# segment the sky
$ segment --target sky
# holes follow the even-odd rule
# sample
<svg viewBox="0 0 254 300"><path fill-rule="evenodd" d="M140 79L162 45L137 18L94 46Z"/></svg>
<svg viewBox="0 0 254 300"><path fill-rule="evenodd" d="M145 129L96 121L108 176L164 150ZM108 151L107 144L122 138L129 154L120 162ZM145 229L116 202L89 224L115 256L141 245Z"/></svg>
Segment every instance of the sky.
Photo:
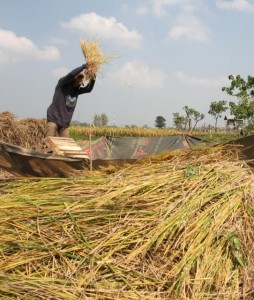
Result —
<svg viewBox="0 0 254 300"><path fill-rule="evenodd" d="M85 59L80 47L80 40L97 41L104 54L112 58L108 63L103 65L99 71L93 91L79 97L72 121L91 123L95 114L105 113L108 117L110 125L122 126L131 125L154 127L156 116L164 116L167 128L173 126L173 113L184 115L184 106L195 109L206 116L198 125L214 125L215 121L208 113L211 102L220 100L233 101L238 100L222 91L222 86L230 86L229 75L240 75L246 79L248 75L253 76L254 44L253 32L254 24L254 1L241 0L61 0L0 0L0 112L8 111L19 118L46 118L46 111L51 102L56 84L60 78L84 63ZM219 121L219 125L224 126L223 116Z"/></svg>

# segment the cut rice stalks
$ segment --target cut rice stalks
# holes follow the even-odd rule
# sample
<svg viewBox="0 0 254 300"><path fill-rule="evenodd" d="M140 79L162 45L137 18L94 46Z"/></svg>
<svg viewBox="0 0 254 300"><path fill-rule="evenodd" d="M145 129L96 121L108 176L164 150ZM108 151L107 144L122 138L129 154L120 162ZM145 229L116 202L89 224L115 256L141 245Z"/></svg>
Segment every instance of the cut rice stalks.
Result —
<svg viewBox="0 0 254 300"><path fill-rule="evenodd" d="M243 299L248 300L253 299L254 261L253 241L254 237L254 174L244 162L236 159L232 153L225 156L220 148L196 150L151 162L128 167L108 176L102 175L88 178L48 179L26 179L2 183L0 199L0 299L99 299L166 300Z"/></svg>
<svg viewBox="0 0 254 300"><path fill-rule="evenodd" d="M100 47L98 42L97 41L89 42L84 40L80 40L80 46L86 61L88 67L86 70L85 75L87 80L94 79L103 65L110 62L109 61L114 57L105 54Z"/></svg>
<svg viewBox="0 0 254 300"><path fill-rule="evenodd" d="M11 112L6 111L4 112L0 112L0 140L8 143L28 148L35 149L42 145L42 141L45 135L45 131L46 121L45 119L31 119L33 118L20 119L16 118Z"/></svg>

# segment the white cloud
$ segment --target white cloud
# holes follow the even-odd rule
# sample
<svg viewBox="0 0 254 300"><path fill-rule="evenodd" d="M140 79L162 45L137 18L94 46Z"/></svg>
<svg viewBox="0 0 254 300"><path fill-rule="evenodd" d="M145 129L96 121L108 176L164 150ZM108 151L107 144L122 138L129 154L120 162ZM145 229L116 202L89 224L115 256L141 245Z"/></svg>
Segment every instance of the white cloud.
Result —
<svg viewBox="0 0 254 300"><path fill-rule="evenodd" d="M235 0L231 1L221 0L217 0L216 3L217 7L221 9L227 9L238 10L247 11L254 10L254 5L249 3L249 1L245 0Z"/></svg>
<svg viewBox="0 0 254 300"><path fill-rule="evenodd" d="M97 14L93 12L91 13L85 14L72 18L69 22L61 23L63 27L68 28L76 29L89 36L93 38L97 36L97 37L105 39L112 40L120 44L122 44L131 48L138 48L141 44L142 40L142 36L135 30L129 30L126 26L119 22L113 17L106 18Z"/></svg>
<svg viewBox="0 0 254 300"><path fill-rule="evenodd" d="M0 47L0 64L4 64L9 62L9 58L5 52L1 50L1 45Z"/></svg>
<svg viewBox="0 0 254 300"><path fill-rule="evenodd" d="M147 15L149 12L150 11L148 6L144 4L140 4L137 8L136 12L140 15Z"/></svg>
<svg viewBox="0 0 254 300"><path fill-rule="evenodd" d="M127 85L134 88L156 89L163 88L166 77L165 73L158 69L152 69L143 62L139 61L132 61L134 62L129 62L123 65L121 69L113 73L109 74L109 76L117 81Z"/></svg>
<svg viewBox="0 0 254 300"><path fill-rule="evenodd" d="M63 67L55 69L52 71L53 76L59 79L64 76L68 74L69 70L67 68Z"/></svg>
<svg viewBox="0 0 254 300"><path fill-rule="evenodd" d="M57 60L60 56L59 51L56 47L52 46L47 46L46 48L45 46L43 50L37 49L36 57L41 58L39 59L51 61L52 60Z"/></svg>
<svg viewBox="0 0 254 300"><path fill-rule="evenodd" d="M209 88L218 87L222 87L226 82L226 77L222 77L217 79L213 79L198 77L190 76L181 71L174 71L174 73L173 73L176 78L182 82L188 85L196 86L200 86Z"/></svg>
<svg viewBox="0 0 254 300"><path fill-rule="evenodd" d="M170 29L168 33L168 37L174 40L177 40L181 38L187 38L190 40L195 40L201 42L205 42L209 40L210 29L205 26L201 22L198 18L194 16L193 11L203 9L205 8L204 4L202 0L195 0L195 2L192 0L152 0L138 7L138 13L145 14L151 11L156 15L160 17L165 16L169 7L178 7L180 14L177 18L174 26Z"/></svg>
<svg viewBox="0 0 254 300"><path fill-rule="evenodd" d="M57 48L48 46L43 49L39 49L32 41L25 37L18 37L14 32L6 30L0 28L0 63L4 63L15 62L27 57L45 60L56 60L61 56Z"/></svg>
<svg viewBox="0 0 254 300"><path fill-rule="evenodd" d="M138 6L137 11L140 14L147 14L151 12L158 17L162 17L166 15L167 13L167 9L169 6L173 6L178 7L182 10L187 11L193 11L198 4L200 2L198 1L193 2L193 0L151 0L150 2L144 3Z"/></svg>
<svg viewBox="0 0 254 300"><path fill-rule="evenodd" d="M68 41L66 40L53 37L50 38L50 42L51 44L60 45L68 45Z"/></svg>
<svg viewBox="0 0 254 300"><path fill-rule="evenodd" d="M186 10L192 10L193 8L193 1L187 0L153 0L153 11L156 15L161 16L165 15L166 13L166 7L169 6L179 6L181 9Z"/></svg>
<svg viewBox="0 0 254 300"><path fill-rule="evenodd" d="M182 15L178 17L178 24L174 26L169 30L168 34L169 38L176 40L180 39L181 38L187 38L190 40L196 40L200 42L205 42L209 40L209 36L210 30L206 27L194 16L190 14L182 14Z"/></svg>

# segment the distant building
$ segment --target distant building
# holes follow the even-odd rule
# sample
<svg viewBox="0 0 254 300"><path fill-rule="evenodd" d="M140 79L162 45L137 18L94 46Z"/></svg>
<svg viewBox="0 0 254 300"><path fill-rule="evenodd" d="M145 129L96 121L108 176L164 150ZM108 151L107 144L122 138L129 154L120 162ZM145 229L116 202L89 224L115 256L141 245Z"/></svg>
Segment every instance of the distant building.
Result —
<svg viewBox="0 0 254 300"><path fill-rule="evenodd" d="M244 120L242 119L238 119L234 116L232 115L228 115L227 117L227 114L224 118L224 119L226 122L226 128L235 130L240 129L244 126Z"/></svg>

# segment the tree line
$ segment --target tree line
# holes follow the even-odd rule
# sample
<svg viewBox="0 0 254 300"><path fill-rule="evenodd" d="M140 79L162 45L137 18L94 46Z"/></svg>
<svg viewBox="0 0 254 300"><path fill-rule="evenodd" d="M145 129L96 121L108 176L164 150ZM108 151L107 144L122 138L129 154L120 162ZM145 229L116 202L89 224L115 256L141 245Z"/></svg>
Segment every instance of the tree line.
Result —
<svg viewBox="0 0 254 300"><path fill-rule="evenodd" d="M248 129L254 129L254 77L249 75L246 80L239 75L234 76L229 74L228 78L230 81L230 86L226 87L222 87L222 91L226 92L230 96L236 97L236 101L229 101L229 106L227 106L227 101L223 100L216 101L212 101L209 108L208 113L215 118L215 122L214 126L216 131L217 128L218 119L222 117L222 113L225 112L229 109L231 115L233 115L235 119L240 119L245 121L246 127ZM181 115L177 112L173 113L173 123L175 128L181 130L186 130L193 131L196 127L199 121L203 120L205 116L203 113L201 113L195 109L187 106L182 107L186 115ZM155 122L155 127L160 128L166 128L166 119L162 116L157 116Z"/></svg>

